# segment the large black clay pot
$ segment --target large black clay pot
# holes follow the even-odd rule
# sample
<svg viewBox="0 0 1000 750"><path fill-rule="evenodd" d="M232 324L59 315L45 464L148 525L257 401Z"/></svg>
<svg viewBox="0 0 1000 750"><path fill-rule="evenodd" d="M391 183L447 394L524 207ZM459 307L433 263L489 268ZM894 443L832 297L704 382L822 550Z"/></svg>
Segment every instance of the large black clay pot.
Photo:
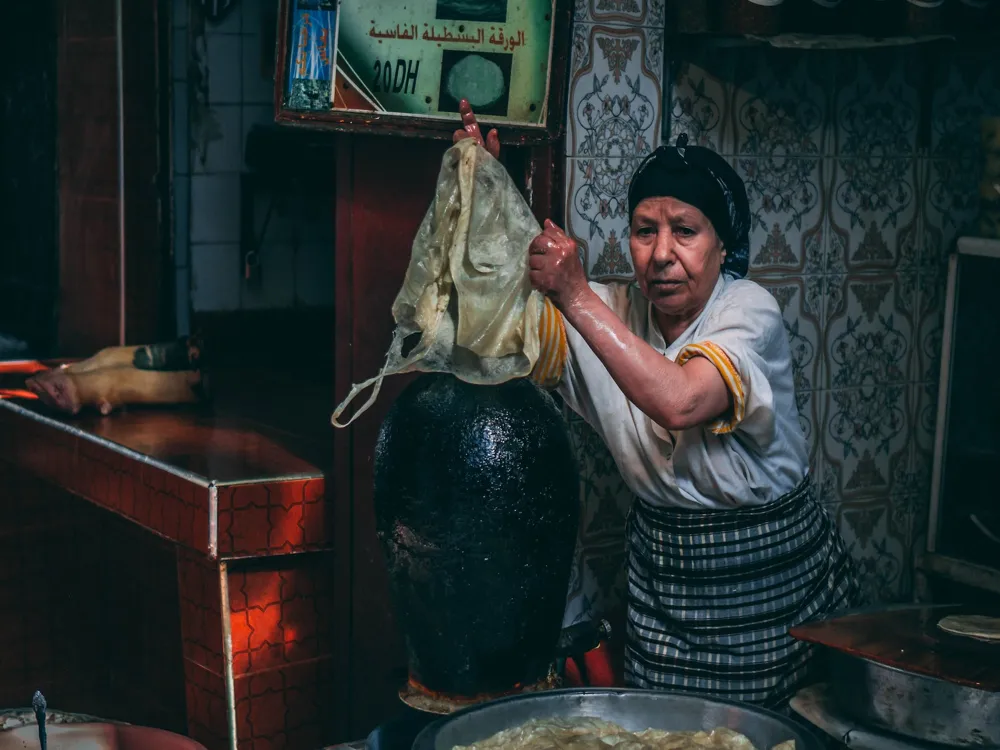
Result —
<svg viewBox="0 0 1000 750"><path fill-rule="evenodd" d="M564 421L552 398L527 380L515 380L499 386L472 386L448 374L422 375L399 396L382 425L375 453L375 504L378 532L386 558L397 619L405 638L411 678L434 692L463 696L500 692L545 679L561 629L579 514L578 477L575 459Z"/></svg>

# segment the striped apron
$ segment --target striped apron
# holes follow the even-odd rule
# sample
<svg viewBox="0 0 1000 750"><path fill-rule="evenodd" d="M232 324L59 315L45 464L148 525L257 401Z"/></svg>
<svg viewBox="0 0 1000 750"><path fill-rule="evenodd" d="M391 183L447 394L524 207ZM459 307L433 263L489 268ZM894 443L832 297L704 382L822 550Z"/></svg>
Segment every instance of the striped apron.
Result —
<svg viewBox="0 0 1000 750"><path fill-rule="evenodd" d="M783 706L808 678L812 647L787 635L790 628L856 604L858 589L854 566L842 538L824 508L816 500L809 476L796 489L770 504L734 510L696 511L658 508L636 498L627 522L629 603L626 633L626 681L632 687L679 690L774 708Z"/></svg>

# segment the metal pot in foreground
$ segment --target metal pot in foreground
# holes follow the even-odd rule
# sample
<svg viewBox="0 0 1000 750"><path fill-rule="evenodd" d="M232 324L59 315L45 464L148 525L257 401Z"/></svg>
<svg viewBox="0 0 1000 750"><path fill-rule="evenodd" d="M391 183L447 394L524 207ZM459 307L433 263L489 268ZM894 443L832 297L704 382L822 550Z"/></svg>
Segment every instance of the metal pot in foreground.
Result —
<svg viewBox="0 0 1000 750"><path fill-rule="evenodd" d="M397 619L405 639L411 685L435 695L474 696L496 694L546 682L560 633L579 517L578 478L575 457L563 418L552 398L527 380L514 380L498 386L474 386L447 374L422 375L399 396L382 425L376 447L374 494L377 528L389 571L390 589Z"/></svg>
<svg viewBox="0 0 1000 750"><path fill-rule="evenodd" d="M810 730L774 712L737 703L706 699L693 695L660 691L589 689L574 689L516 696L465 709L430 725L417 736L412 750L453 750L454 746L471 744L534 719L577 717L594 717L613 722L630 731L641 731L649 728L671 731L709 730L725 727L745 735L758 750L769 750L779 743L794 739L796 750L823 750L823 741Z"/></svg>
<svg viewBox="0 0 1000 750"><path fill-rule="evenodd" d="M1000 747L1000 692L990 692L903 670L831 649L828 654L831 673L830 684L835 700L848 715L863 724L897 733L917 740L959 747L982 748Z"/></svg>
<svg viewBox="0 0 1000 750"><path fill-rule="evenodd" d="M47 728L47 750L77 750L84 747L90 750L205 750L204 746L187 737L163 730L124 724L104 723L53 724ZM38 731L36 725L26 725L16 729L0 732L0 750L34 750L39 747Z"/></svg>
<svg viewBox="0 0 1000 750"><path fill-rule="evenodd" d="M791 636L824 647L830 668L830 689L835 703L854 721L913 739L961 747L1000 747L1000 646L946 634L937 625L945 615L967 613L965 606L944 604L909 604L842 612L824 620L804 624L791 630Z"/></svg>

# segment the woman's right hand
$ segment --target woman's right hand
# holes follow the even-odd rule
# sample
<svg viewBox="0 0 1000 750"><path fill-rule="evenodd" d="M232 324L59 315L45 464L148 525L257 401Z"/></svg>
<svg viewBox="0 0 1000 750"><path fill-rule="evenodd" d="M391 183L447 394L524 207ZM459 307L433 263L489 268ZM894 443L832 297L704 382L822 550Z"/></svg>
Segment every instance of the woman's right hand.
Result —
<svg viewBox="0 0 1000 750"><path fill-rule="evenodd" d="M491 154L494 158L499 159L500 144L496 129L491 129L484 140L480 127L470 104L466 99L461 99L459 109L463 124L463 128L454 132L453 139L454 143L466 138L473 138Z"/></svg>
<svg viewBox="0 0 1000 750"><path fill-rule="evenodd" d="M580 259L577 243L550 220L546 219L542 233L533 240L529 247L529 277L533 288L550 298L559 310L566 313L569 306L589 292L588 280Z"/></svg>

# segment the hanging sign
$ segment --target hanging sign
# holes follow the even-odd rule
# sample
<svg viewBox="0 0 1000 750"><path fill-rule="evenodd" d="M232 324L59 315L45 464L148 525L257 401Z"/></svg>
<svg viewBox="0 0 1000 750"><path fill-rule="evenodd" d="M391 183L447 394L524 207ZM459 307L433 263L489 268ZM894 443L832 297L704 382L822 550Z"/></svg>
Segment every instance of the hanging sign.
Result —
<svg viewBox="0 0 1000 750"><path fill-rule="evenodd" d="M284 102L285 110L421 120L438 119L454 123L461 98L468 99L482 122L521 127L547 128L548 96L553 80L553 44L555 37L556 0L298 0L287 0L289 9Z"/></svg>

